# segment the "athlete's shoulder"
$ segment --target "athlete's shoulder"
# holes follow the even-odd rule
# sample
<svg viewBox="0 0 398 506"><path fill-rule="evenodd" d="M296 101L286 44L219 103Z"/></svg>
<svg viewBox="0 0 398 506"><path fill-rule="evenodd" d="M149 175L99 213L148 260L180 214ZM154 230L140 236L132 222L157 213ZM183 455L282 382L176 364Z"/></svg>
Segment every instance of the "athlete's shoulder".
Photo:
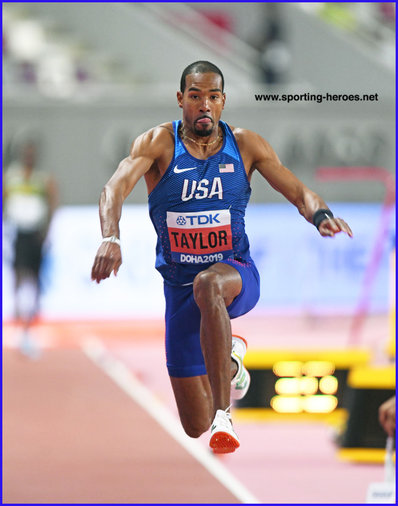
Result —
<svg viewBox="0 0 398 506"><path fill-rule="evenodd" d="M242 157L245 159L248 166L252 167L259 162L267 162L278 158L270 144L259 134L248 129L234 127L230 127L235 137Z"/></svg>
<svg viewBox="0 0 398 506"><path fill-rule="evenodd" d="M174 139L174 135L173 124L172 122L167 122L156 126L151 130L154 130L154 134L157 135L161 135L165 136L166 135L171 138Z"/></svg>
<svg viewBox="0 0 398 506"><path fill-rule="evenodd" d="M251 130L245 128L230 126L232 132L237 142L240 149L246 149L244 148L252 149L256 147L260 143L266 143L265 139L255 132Z"/></svg>
<svg viewBox="0 0 398 506"><path fill-rule="evenodd" d="M174 141L174 135L173 126L171 122L167 122L169 123L164 123L156 126L144 132L137 137L136 141L147 143L160 142Z"/></svg>
<svg viewBox="0 0 398 506"><path fill-rule="evenodd" d="M133 142L132 149L133 154L140 155L150 152L155 155L174 146L174 135L172 123L168 122L153 127L139 135Z"/></svg>

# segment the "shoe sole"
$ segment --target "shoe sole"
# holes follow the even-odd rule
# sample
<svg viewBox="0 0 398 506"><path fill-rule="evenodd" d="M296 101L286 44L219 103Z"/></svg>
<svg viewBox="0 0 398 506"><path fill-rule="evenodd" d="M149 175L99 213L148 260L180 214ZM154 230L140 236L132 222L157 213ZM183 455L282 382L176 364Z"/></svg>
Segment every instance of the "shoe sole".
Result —
<svg viewBox="0 0 398 506"><path fill-rule="evenodd" d="M240 444L235 438L226 432L221 431L214 434L211 438L209 444L215 454L221 454L230 453L234 452L238 447L239 449Z"/></svg>

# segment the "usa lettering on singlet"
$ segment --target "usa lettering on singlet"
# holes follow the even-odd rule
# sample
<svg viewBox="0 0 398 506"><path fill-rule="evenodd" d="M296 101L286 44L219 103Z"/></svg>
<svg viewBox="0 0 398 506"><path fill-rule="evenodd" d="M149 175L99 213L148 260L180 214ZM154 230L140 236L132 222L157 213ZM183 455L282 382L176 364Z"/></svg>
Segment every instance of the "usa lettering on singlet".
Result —
<svg viewBox="0 0 398 506"><path fill-rule="evenodd" d="M223 133L223 145L217 153L205 160L197 159L189 153L178 134L180 121L174 121L173 125L175 140L174 157L161 180L149 196L149 204L150 216L158 236L156 266L166 281L172 284L181 284L191 281L196 273L213 263L230 258L234 258L244 261L250 260L249 245L244 226L244 217L251 190L235 138L229 126L223 122L219 123Z"/></svg>

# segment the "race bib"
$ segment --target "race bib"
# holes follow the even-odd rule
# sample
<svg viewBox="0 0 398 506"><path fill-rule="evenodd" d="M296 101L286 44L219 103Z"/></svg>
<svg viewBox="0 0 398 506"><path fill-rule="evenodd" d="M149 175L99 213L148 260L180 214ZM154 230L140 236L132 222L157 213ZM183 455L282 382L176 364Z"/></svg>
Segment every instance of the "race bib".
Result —
<svg viewBox="0 0 398 506"><path fill-rule="evenodd" d="M218 210L214 211L195 212L185 213L167 212L167 224L170 243L172 260L176 262L185 264L212 263L225 259L231 256L233 252L232 244L231 217L229 210Z"/></svg>

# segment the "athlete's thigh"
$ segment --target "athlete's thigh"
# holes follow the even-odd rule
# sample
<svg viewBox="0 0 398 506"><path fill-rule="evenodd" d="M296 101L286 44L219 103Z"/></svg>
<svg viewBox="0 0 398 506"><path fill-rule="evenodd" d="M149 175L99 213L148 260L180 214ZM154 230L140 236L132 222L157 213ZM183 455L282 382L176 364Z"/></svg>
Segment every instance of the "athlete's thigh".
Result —
<svg viewBox="0 0 398 506"><path fill-rule="evenodd" d="M197 436L209 429L213 415L213 403L210 385L207 374L202 376L184 377L170 377L170 379L174 394L181 422L184 428L188 434Z"/></svg>
<svg viewBox="0 0 398 506"><path fill-rule="evenodd" d="M240 275L241 281L241 291L227 307L230 318L235 318L244 314L251 310L258 302L260 295L260 280L258 271L253 261L246 262L242 262L232 259L227 259L222 262L235 270Z"/></svg>
<svg viewBox="0 0 398 506"><path fill-rule="evenodd" d="M222 294L227 307L240 293L242 288L242 279L240 274L238 270L232 266L228 264L222 262L218 262L209 267L206 271L202 272L209 273L214 273L218 274L218 279L221 284Z"/></svg>

